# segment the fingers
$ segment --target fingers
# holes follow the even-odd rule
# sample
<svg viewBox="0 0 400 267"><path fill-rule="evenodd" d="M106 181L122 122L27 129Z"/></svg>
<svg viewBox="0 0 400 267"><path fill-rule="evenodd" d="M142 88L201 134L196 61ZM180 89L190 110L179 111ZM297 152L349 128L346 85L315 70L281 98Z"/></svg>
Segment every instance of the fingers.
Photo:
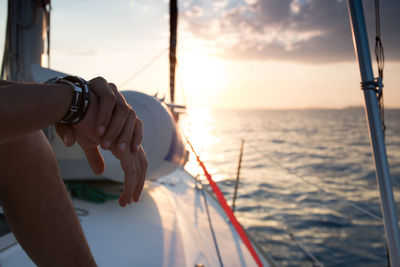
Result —
<svg viewBox="0 0 400 267"><path fill-rule="evenodd" d="M143 137L143 122L139 119L137 117L134 129L134 134L133 139L131 143L131 148L133 153L134 153L138 152L140 144L141 144Z"/></svg>
<svg viewBox="0 0 400 267"><path fill-rule="evenodd" d="M133 188L134 188L132 183L133 181L132 182L126 173L125 176L125 183L124 190L119 199L119 202L120 206L124 207L132 202L132 198L131 197L133 193Z"/></svg>
<svg viewBox="0 0 400 267"><path fill-rule="evenodd" d="M118 91L115 85L107 82L104 78L99 77L91 80L91 88L98 100L93 102L98 102L97 109L96 123L97 135L101 137L100 144L104 150L111 150L116 157L120 159L128 146L134 154L137 152L142 141L143 137L143 122L136 118L136 113L126 102L123 96Z"/></svg>
<svg viewBox="0 0 400 267"><path fill-rule="evenodd" d="M119 202L120 206L124 207L132 202L132 195L137 183L136 179L137 173L136 165L135 164L134 159L136 156L129 153L127 153L128 157L124 157L121 162L121 167L122 167L125 174L124 179L125 179L124 184L124 189L119 199Z"/></svg>
<svg viewBox="0 0 400 267"><path fill-rule="evenodd" d="M65 134L72 132L73 142L78 136L78 142L83 148L88 161L91 167L96 174L101 174L104 170L104 160L97 146L99 144L106 150L110 150L115 156L121 160L121 166L124 172L125 187L120 197L119 202L120 206L125 206L133 201L138 201L144 185L147 168L148 163L143 149L140 145L143 138L143 122L136 117L136 113L126 102L123 96L118 91L115 85L107 82L104 78L99 77L91 80L91 89L95 96L92 100L85 118L80 125L75 125L77 132L70 131L66 132L61 136L71 136ZM67 143L72 142L67 138Z"/></svg>
<svg viewBox="0 0 400 267"><path fill-rule="evenodd" d="M109 124L113 111L117 99L114 90L110 86L105 79L101 77L97 77L90 81L91 85L91 90L95 93L99 100L99 109L97 115L96 124L96 128L99 135L102 136L105 132Z"/></svg>
<svg viewBox="0 0 400 267"><path fill-rule="evenodd" d="M90 166L95 174L99 175L104 172L105 164L104 165L104 160L97 146L92 146L94 147L82 147L87 159Z"/></svg>
<svg viewBox="0 0 400 267"><path fill-rule="evenodd" d="M66 146L68 147L72 146L75 142L76 141L76 137L74 129L69 125L57 123L55 126L56 131L63 141Z"/></svg>
<svg viewBox="0 0 400 267"><path fill-rule="evenodd" d="M132 153L131 151L127 151L121 161L121 165L124 171L125 175L125 181L124 190L119 199L119 204L123 207L132 202L132 200L136 202L139 200L145 181L146 174L148 163L144 152L142 147L140 145L138 153Z"/></svg>
<svg viewBox="0 0 400 267"><path fill-rule="evenodd" d="M134 124L132 125L127 124L127 121L130 116L134 123L136 119L136 114L130 106L126 102L122 95L118 92L116 92L117 100L110 123L104 135L101 140L101 145L104 149L108 150L115 147L125 152L125 148L131 143L132 136L132 132L127 138L124 134L123 139L124 143L118 142L118 137L122 135L125 131L133 131L130 129L125 129L128 127L134 127Z"/></svg>
<svg viewBox="0 0 400 267"><path fill-rule="evenodd" d="M117 142L117 146L112 151L114 155L115 156L120 159L123 155L127 146L129 146L134 131L135 125L135 120L136 116L134 112L130 112L127 119L124 127L121 134L120 135Z"/></svg>
<svg viewBox="0 0 400 267"><path fill-rule="evenodd" d="M139 158L139 162L140 166L137 181L138 179L138 182L133 194L133 201L138 202L145 182L146 172L147 172L148 162L142 147L141 146L139 152L138 150Z"/></svg>

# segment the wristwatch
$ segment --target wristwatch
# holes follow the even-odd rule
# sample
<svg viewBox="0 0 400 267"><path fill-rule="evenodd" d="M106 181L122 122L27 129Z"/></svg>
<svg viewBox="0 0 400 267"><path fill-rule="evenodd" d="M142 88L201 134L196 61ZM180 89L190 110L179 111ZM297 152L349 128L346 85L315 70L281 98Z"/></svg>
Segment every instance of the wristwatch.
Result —
<svg viewBox="0 0 400 267"><path fill-rule="evenodd" d="M55 77L50 79L45 82L45 84L62 83L68 84L72 88L73 94L72 102L68 111L62 119L58 121L58 123L67 124L73 124L77 123L83 119L88 109L90 102L90 83L86 81L82 78L77 76L67 76L63 77Z"/></svg>

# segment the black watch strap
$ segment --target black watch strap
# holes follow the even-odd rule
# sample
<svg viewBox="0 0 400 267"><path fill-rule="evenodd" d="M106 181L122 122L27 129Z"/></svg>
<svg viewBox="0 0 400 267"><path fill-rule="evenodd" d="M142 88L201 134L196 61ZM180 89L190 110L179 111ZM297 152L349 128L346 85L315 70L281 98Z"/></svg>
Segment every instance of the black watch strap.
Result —
<svg viewBox="0 0 400 267"><path fill-rule="evenodd" d="M64 77L55 77L45 82L46 83L63 83L67 84L71 87L73 92L73 96L71 104L69 109L64 117L58 122L64 124L73 124L77 123L83 119L88 109L90 102L90 83L81 78L77 76L68 76Z"/></svg>

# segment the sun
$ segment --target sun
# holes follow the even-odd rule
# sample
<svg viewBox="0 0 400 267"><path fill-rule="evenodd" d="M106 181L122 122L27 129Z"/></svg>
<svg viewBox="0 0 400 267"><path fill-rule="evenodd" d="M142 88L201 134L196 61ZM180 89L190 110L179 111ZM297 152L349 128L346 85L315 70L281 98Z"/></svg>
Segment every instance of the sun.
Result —
<svg viewBox="0 0 400 267"><path fill-rule="evenodd" d="M204 95L212 95L221 90L224 78L224 70L220 60L209 55L205 49L196 49L195 51L185 52L181 53L178 63L178 82L182 82L183 89L189 93L200 92Z"/></svg>

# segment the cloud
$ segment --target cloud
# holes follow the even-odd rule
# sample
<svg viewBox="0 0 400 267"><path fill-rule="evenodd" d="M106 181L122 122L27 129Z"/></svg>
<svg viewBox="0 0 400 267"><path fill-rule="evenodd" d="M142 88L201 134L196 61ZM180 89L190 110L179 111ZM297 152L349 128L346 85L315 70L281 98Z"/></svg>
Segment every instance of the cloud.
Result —
<svg viewBox="0 0 400 267"><path fill-rule="evenodd" d="M312 63L326 63L351 61L355 59L346 1L340 0L221 0L217 1L207 0L202 1L193 0L185 3L181 17L185 29L205 43L210 51L216 55L231 59L252 59L298 61ZM381 1L381 29L386 58L393 61L400 61L400 27L398 27L398 14L400 10L400 2L395 0ZM371 0L363 1L367 22L371 48L374 44L375 28L374 2Z"/></svg>

